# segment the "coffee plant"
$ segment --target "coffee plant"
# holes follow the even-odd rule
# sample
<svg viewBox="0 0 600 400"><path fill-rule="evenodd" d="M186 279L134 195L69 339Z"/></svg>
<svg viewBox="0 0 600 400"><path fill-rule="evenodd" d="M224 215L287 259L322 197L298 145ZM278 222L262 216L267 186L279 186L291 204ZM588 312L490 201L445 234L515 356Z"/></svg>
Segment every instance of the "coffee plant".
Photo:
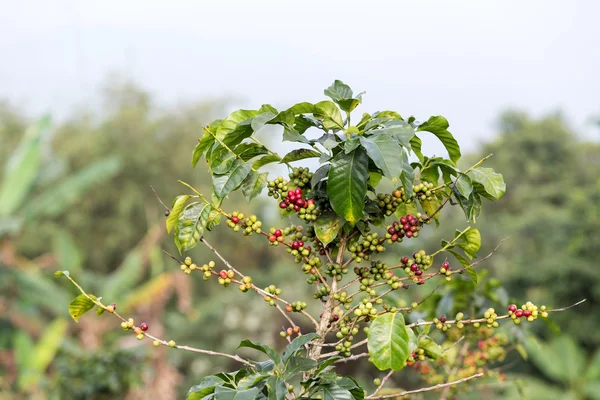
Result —
<svg viewBox="0 0 600 400"><path fill-rule="evenodd" d="M382 254L392 247L401 255L404 242L417 242L422 234L434 235L443 207L460 206L466 217L466 224L476 222L484 201L501 199L506 189L502 175L482 166L488 155L466 170L459 170L460 148L443 116L433 116L423 123L390 110L363 114L353 122L353 112L363 100L341 81L336 81L323 93L331 99L315 103L301 102L282 112L267 104L256 110L239 110L206 126L193 152L192 166L203 165L212 175L212 188L205 194L183 181L187 192L176 197L170 207L165 207L166 226L182 256L171 256L184 273L221 284L228 291L238 287L241 295L257 294L284 316L287 325L279 334L286 345L281 353L266 345L245 340L238 345L264 354L262 362L239 355L189 347L152 335L152 326L118 314L118 306L88 293L65 270L55 273L68 279L82 292L68 307L74 320L95 307L98 314L109 313L120 319L122 329L159 346L232 359L240 364L240 370L207 376L189 390L187 400L212 399L296 399L351 400L399 398L415 393L440 390L445 399L457 384L486 376L503 378L488 366L504 360L510 337L495 330L503 321L519 324L549 317L552 308L531 303L509 304L507 299L495 298L505 309L493 309L487 301L474 301L481 276L474 269L489 256L476 258L481 245L480 231L470 225L462 226L437 249L423 249L397 258L395 263L386 263ZM264 244L289 254L290 262L298 267L289 277L310 286L314 299L288 299L275 282L265 288L255 285L253 279L231 263L206 239L222 223L249 241L248 247ZM281 217L280 225L267 228L257 216L226 209L223 202L237 189L251 202L266 189ZM335 366L350 362L369 362L386 374L376 380L370 394L351 376L338 376ZM453 286L457 304L465 308L451 315L436 315L433 310L418 311L442 286ZM265 126L283 127L283 140L301 145L282 157L259 141L255 134ZM429 386L409 391L384 387L395 370L416 369ZM425 156L420 136L433 133L445 147L449 158ZM415 286L432 285L430 294L408 305L406 293ZM213 252L215 260L196 260L185 253L201 244ZM270 163L287 166L288 176L271 176L265 169ZM320 306L319 314L308 313L307 306L311 300ZM312 329L303 333L300 320ZM498 286L488 280L483 289Z"/></svg>

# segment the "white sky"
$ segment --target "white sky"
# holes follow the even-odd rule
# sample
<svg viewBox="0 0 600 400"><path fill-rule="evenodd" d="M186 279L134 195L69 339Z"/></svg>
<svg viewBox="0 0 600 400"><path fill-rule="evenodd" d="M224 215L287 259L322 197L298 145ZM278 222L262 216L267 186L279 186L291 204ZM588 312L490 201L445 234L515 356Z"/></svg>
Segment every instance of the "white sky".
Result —
<svg viewBox="0 0 600 400"><path fill-rule="evenodd" d="M295 101L317 101L323 99L322 90L337 78L351 85L355 91L368 91L359 112L393 108L405 116L416 115L421 121L432 115L444 114L451 122L451 131L463 142L472 137L471 146L494 131L495 117L506 107L517 107L537 115L561 109L575 128L590 137L598 138L597 129L590 124L590 116L600 114L600 22L600 1L398 1L248 1L54 0L1 0L0 17L0 98L8 98L34 112L50 111L62 117L75 106L92 102L109 71L121 71L146 87L165 105L187 100L234 95L244 98L243 106L252 107L268 101L281 109Z"/></svg>

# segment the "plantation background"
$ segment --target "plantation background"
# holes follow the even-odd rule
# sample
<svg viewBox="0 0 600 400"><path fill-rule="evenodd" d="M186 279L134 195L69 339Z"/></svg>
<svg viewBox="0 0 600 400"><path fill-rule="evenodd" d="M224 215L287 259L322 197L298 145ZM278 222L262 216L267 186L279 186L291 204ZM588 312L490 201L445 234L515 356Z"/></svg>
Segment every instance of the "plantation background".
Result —
<svg viewBox="0 0 600 400"><path fill-rule="evenodd" d="M239 106L252 108L269 101L281 109L295 100L320 100L322 91L336 77L367 93L360 110L398 109L406 116L446 115L463 150L462 166L468 166L490 152L495 154L486 164L504 175L508 193L495 204L488 204L478 222L486 254L505 237L511 237L486 264L494 295L560 307L587 297L588 302L567 312L554 314L551 322L521 326L525 336L536 335L547 348L526 347L527 361L517 351L505 362L508 376L521 379L527 398L600 399L600 345L598 309L600 298L599 248L600 163L598 81L592 71L600 69L600 55L584 50L600 29L589 20L598 6L589 2L570 4L531 2L484 6L466 2L450 6L439 3L405 8L389 3L373 6L332 2L313 14L310 2L297 10L272 3L203 5L182 2L166 9L131 1L119 6L109 1L100 6L62 2L60 7L34 2L14 3L0 18L0 51L4 54L0 77L0 183L0 399L103 399L180 398L204 374L237 367L223 360L152 347L122 333L112 318L89 315L76 324L68 318L67 307L75 292L53 279L55 269L66 269L93 292L119 304L119 311L150 323L153 332L193 346L232 351L244 337L281 346L278 333L284 321L260 300L187 276L160 249L177 252L165 232L163 210L150 189L151 184L166 201L182 191L177 178L200 188L208 186L209 175L201 166L191 169L191 154L202 126ZM310 297L302 277L283 254L257 245L257 238L239 238L224 227L209 234L232 263L251 274L258 284L276 283L293 298ZM275 206L267 197L251 207L235 194L226 207L260 215L267 227L277 224ZM432 228L414 247L431 249L452 232ZM367 384L379 374L373 369L349 370ZM406 387L418 387L418 375L410 373L397 382ZM263 141L284 148L274 131L264 131ZM442 218L463 220L462 211L451 208ZM212 259L199 247L190 253L199 261ZM446 308L456 293L440 290ZM417 296L413 293L400 300L410 304ZM423 147L444 150L433 141ZM17 21L30 18L26 30ZM557 23L570 28L556 33ZM387 252L390 261L401 254ZM497 388L479 388L492 394Z"/></svg>

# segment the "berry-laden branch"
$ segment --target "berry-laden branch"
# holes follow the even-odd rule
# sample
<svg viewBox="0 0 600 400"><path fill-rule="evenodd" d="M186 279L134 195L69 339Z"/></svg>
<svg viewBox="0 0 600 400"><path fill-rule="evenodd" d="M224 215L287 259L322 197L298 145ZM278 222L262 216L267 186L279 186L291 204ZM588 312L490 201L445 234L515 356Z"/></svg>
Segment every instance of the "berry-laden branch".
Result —
<svg viewBox="0 0 600 400"><path fill-rule="evenodd" d="M467 377L454 381L423 388L415 390L405 391L392 394L383 395L379 396L368 396L364 399L375 400L390 399L429 391L432 391L459 384L466 382L470 380L480 378L484 376L483 372Z"/></svg>
<svg viewBox="0 0 600 400"><path fill-rule="evenodd" d="M243 279L247 277L239 271L234 267L209 243L208 243L204 237L199 240L216 255L227 267L233 271ZM267 296L275 300L279 301L287 306L292 306L289 302L272 293L268 293L262 289L251 283L251 289L260 294L264 296ZM314 326L318 328L319 324L317 322L310 314L303 310L301 310L300 313L309 319ZM281 308L277 307L277 308L292 324L295 329L296 324L291 320Z"/></svg>
<svg viewBox="0 0 600 400"><path fill-rule="evenodd" d="M513 304L508 306L508 314L504 315L498 316L493 308L486 310L483 318L476 318L464 319L464 314L459 312L454 320L447 320L445 316L429 321L424 321L407 324L405 328L412 328L430 325L435 325L437 329L445 330L452 325L456 325L459 329L463 328L465 324L471 324L478 329L481 324L486 324L490 328L497 328L499 325L497 321L511 318L516 325L521 324L521 318L525 318L527 321L532 322L540 316L546 318L550 312L558 312L565 311L581 304L587 300L583 299L572 305L556 309L549 309L545 306L537 307L529 301L520 308ZM365 339L353 344L348 348L353 349L367 344L369 339ZM338 355L339 351L322 354L317 358L326 358Z"/></svg>
<svg viewBox="0 0 600 400"><path fill-rule="evenodd" d="M60 274L66 277L88 300L101 309L113 315L122 321L121 327L126 330L132 330L137 336L138 340L142 340L146 337L153 340L153 344L156 348L161 345L165 346L207 355L229 358L249 367L254 367L254 364L237 355L196 348L190 346L178 345L175 341L171 340L167 341L156 337L147 332L148 328L147 324L143 322L139 326L135 326L132 318L126 319L116 311L116 304L105 305L94 296L89 295L69 274L64 272Z"/></svg>

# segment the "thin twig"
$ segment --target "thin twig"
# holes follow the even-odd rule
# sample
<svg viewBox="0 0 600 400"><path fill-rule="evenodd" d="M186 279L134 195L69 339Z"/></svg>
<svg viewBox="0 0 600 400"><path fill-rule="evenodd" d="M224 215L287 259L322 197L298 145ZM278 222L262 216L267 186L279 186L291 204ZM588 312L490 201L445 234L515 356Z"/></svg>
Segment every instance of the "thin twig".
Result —
<svg viewBox="0 0 600 400"><path fill-rule="evenodd" d="M170 211L170 208L162 201L157 192L154 188L153 186L150 186L151 189L154 193L158 201L164 206L166 210Z"/></svg>
<svg viewBox="0 0 600 400"><path fill-rule="evenodd" d="M569 306L556 309L546 310L549 312L557 312L564 311L579 305L585 302L588 299L583 299L574 304Z"/></svg>
<svg viewBox="0 0 600 400"><path fill-rule="evenodd" d="M459 339L447 347L442 350L442 353L444 353L450 349L454 346L461 342L461 341L465 339L465 336L461 336Z"/></svg>
<svg viewBox="0 0 600 400"><path fill-rule="evenodd" d="M243 279L246 276L243 274L234 267L209 243L208 243L204 237L200 237L200 241L212 251L227 267L233 271ZM290 303L284 300L278 296L267 292L253 284L252 285L252 289L256 292L264 296L268 296L287 305L291 305ZM309 314L305 311L301 309L300 313L307 317L313 324L316 329L319 325L317 321ZM289 319L284 310L278 308L283 315L289 320Z"/></svg>
<svg viewBox="0 0 600 400"><path fill-rule="evenodd" d="M177 348L202 354L224 357L232 359L246 365L253 367L254 365L250 362L240 357L241 356L196 348L188 346L174 345L176 346L169 346L169 342L158 338L146 332L141 331L140 333L149 338L165 346ZM64 275L75 287L88 299L93 302L96 306L101 308L108 312L106 306L94 297L90 295L73 279L68 275ZM109 313L112 314L123 322L129 322L115 310Z"/></svg>
<svg viewBox="0 0 600 400"><path fill-rule="evenodd" d="M375 395L382 389L386 382L391 376L395 371L394 370L390 370L390 371L381 381L381 382L373 393L372 395Z"/></svg>
<svg viewBox="0 0 600 400"><path fill-rule="evenodd" d="M407 395L419 393L436 390L450 386L456 385L474 379L479 378L484 376L483 372L455 381L442 384L438 384L434 386L422 388L417 390L405 391L393 394L386 395L380 396L368 396L364 399L375 400L388 399L398 397L402 397Z"/></svg>

